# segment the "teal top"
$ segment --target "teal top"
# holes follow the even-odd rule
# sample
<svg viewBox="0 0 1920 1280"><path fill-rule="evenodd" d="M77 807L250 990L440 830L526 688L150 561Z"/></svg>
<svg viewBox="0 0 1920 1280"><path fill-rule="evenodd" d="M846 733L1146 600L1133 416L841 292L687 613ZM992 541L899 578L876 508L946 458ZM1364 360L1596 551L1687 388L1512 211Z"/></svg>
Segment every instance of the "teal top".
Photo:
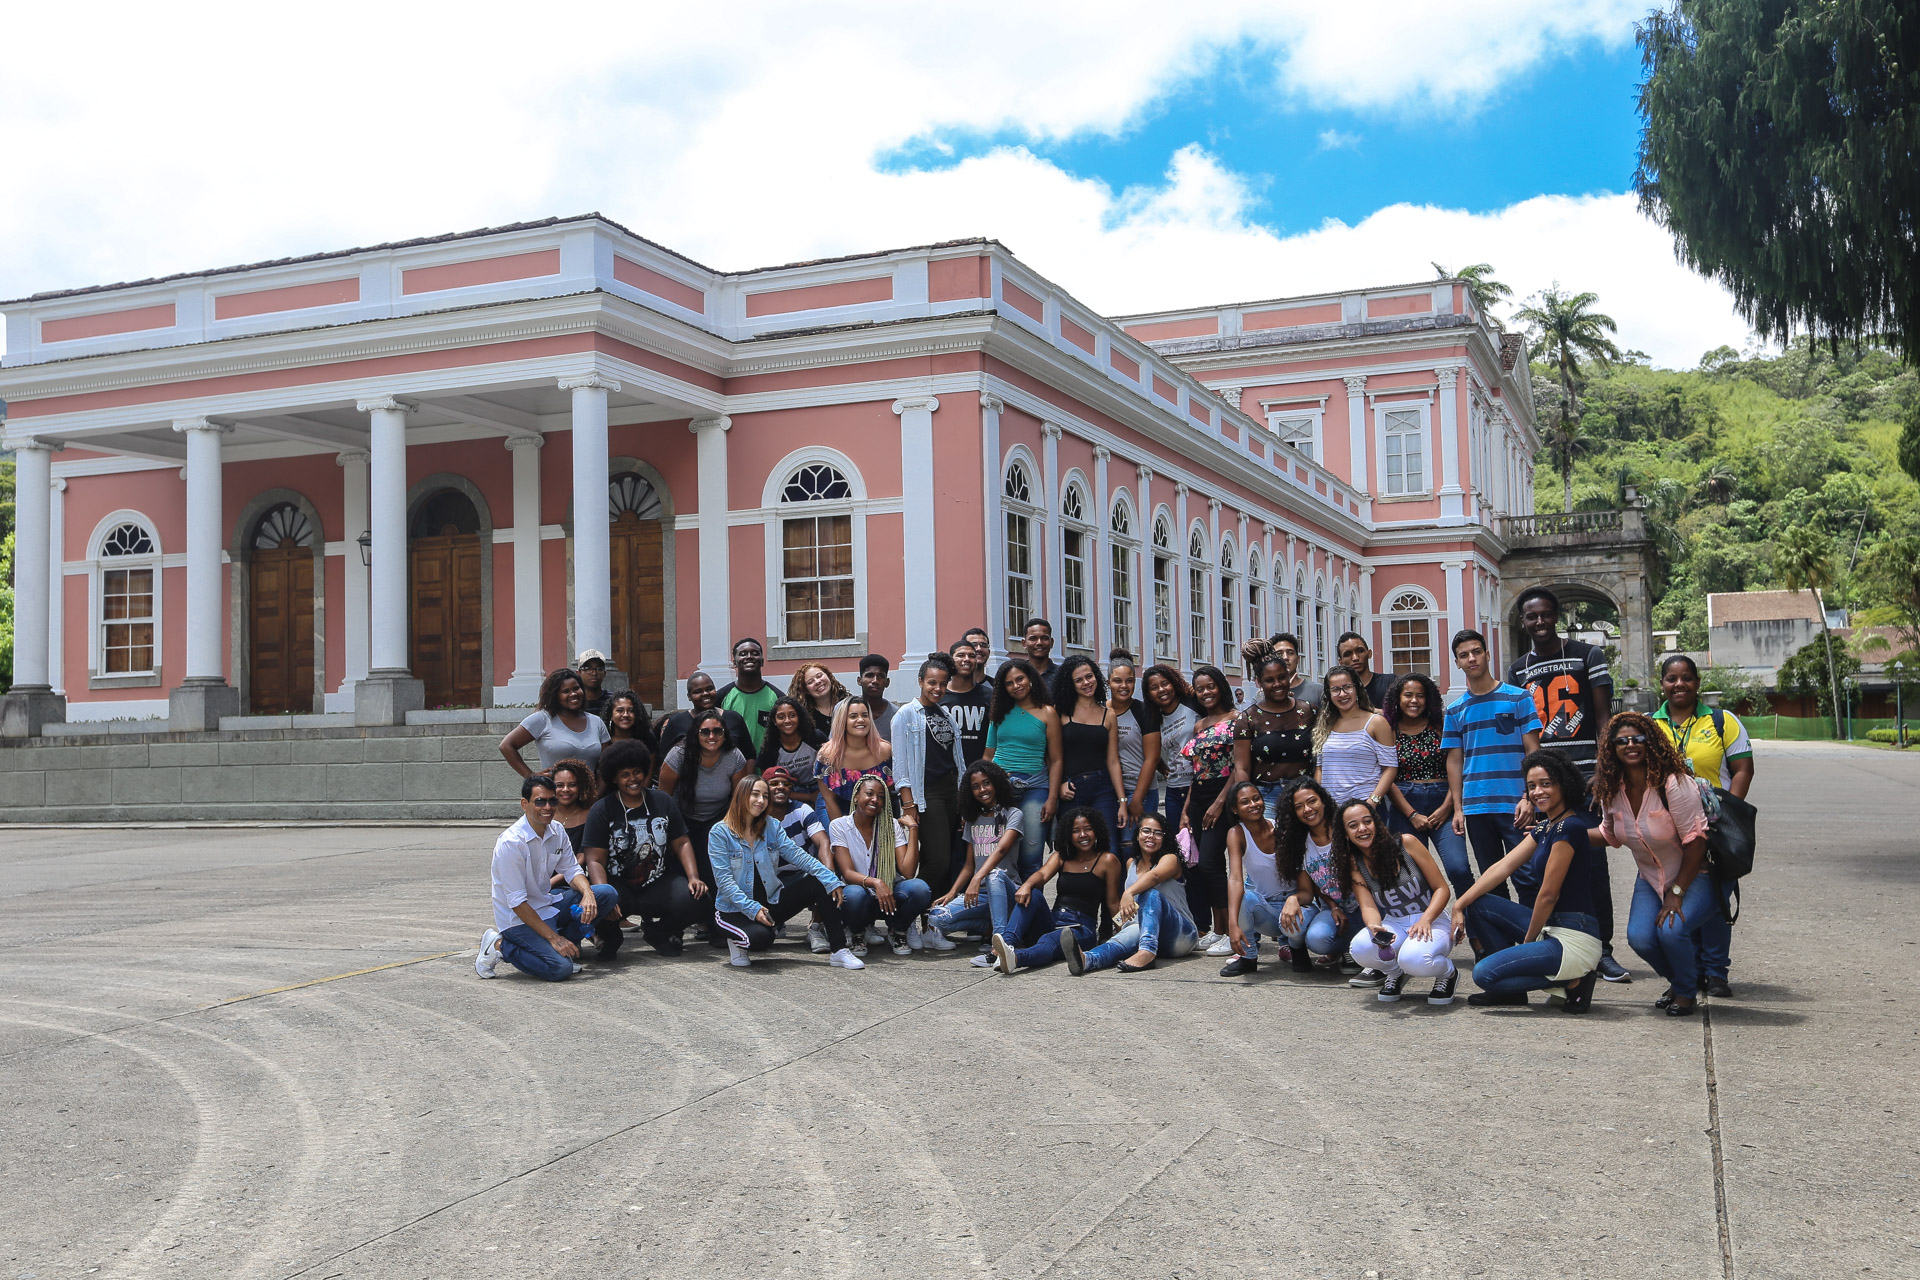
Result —
<svg viewBox="0 0 1920 1280"><path fill-rule="evenodd" d="M1047 737L1044 722L1022 708L1015 706L1001 723L989 727L985 746L994 753L994 761L1010 775L1018 776L1040 773L1046 770Z"/></svg>

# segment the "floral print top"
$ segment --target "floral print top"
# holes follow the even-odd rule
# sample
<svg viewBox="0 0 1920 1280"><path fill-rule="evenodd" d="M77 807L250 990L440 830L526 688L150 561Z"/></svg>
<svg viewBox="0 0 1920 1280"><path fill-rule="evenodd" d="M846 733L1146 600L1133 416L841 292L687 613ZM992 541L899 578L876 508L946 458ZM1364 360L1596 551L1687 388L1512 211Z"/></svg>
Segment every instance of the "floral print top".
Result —
<svg viewBox="0 0 1920 1280"><path fill-rule="evenodd" d="M895 787L890 761L883 761L876 767L864 770L857 770L828 766L825 761L816 760L816 777L824 789L832 793L838 802L843 813L849 811L853 789L861 777L871 774L878 775L886 782L890 795Z"/></svg>
<svg viewBox="0 0 1920 1280"><path fill-rule="evenodd" d="M1438 723L1430 721L1426 728L1415 734L1399 733L1396 738L1399 772L1395 782L1403 784L1445 781L1445 754L1441 747L1441 729Z"/></svg>
<svg viewBox="0 0 1920 1280"><path fill-rule="evenodd" d="M1229 716L1210 727L1195 734L1181 749L1181 755L1192 762L1195 782L1215 781L1231 776L1234 766L1234 735L1235 717Z"/></svg>

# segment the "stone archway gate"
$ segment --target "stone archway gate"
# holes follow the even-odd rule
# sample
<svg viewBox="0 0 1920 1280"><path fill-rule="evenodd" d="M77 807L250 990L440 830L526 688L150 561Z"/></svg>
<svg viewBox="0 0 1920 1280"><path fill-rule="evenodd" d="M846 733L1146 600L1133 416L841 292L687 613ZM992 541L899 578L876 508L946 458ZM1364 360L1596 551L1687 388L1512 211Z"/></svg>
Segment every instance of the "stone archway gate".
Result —
<svg viewBox="0 0 1920 1280"><path fill-rule="evenodd" d="M1585 600L1609 603L1617 610L1621 631L1619 668L1616 672L1616 691L1627 697L1629 679L1645 691L1653 686L1652 585L1659 564L1641 507L1633 505L1620 510L1506 517L1497 521L1496 532L1508 548L1501 564L1501 611L1514 651L1504 657L1508 661L1524 652L1525 638L1518 626L1517 597L1531 586L1548 586L1565 604Z"/></svg>

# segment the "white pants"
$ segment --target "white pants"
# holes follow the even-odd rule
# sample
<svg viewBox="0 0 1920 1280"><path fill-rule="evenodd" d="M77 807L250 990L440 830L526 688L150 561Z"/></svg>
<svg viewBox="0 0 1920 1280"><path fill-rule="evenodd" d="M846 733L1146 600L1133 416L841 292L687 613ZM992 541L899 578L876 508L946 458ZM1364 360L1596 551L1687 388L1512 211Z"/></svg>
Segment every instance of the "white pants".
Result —
<svg viewBox="0 0 1920 1280"><path fill-rule="evenodd" d="M1444 913L1433 922L1431 938L1426 940L1409 940L1408 929L1419 919L1418 914L1383 917L1383 925L1395 935L1395 954L1391 960L1383 958L1370 930L1363 928L1354 936L1349 949L1355 961L1366 967L1392 974L1399 973L1412 977L1441 977L1453 971L1454 965L1449 956L1452 946L1450 918Z"/></svg>

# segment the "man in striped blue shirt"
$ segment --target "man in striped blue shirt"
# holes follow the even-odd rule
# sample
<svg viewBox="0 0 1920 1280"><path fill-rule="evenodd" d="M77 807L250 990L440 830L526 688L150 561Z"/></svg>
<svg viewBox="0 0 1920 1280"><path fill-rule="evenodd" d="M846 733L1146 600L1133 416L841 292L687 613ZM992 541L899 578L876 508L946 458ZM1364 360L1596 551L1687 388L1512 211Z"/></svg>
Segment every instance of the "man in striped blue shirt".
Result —
<svg viewBox="0 0 1920 1280"><path fill-rule="evenodd" d="M1495 679L1489 671L1490 655L1484 635L1474 630L1461 630L1451 640L1455 661L1467 679L1467 689L1446 708L1441 745L1447 754L1447 770L1454 811L1453 828L1469 842L1483 874L1523 840L1526 831L1517 823L1525 789L1520 765L1528 752L1538 749L1542 728L1531 692ZM1456 893L1467 890L1475 879L1465 865L1446 868ZM1510 897L1504 885L1495 891Z"/></svg>

